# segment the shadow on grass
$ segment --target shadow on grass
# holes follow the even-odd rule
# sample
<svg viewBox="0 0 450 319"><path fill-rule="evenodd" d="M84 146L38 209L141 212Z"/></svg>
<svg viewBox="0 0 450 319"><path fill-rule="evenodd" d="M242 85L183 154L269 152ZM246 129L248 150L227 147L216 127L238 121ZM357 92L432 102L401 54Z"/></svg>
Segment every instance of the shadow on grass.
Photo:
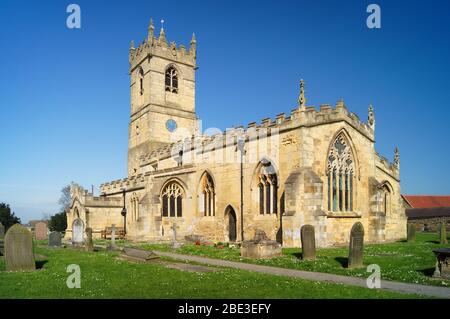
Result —
<svg viewBox="0 0 450 319"><path fill-rule="evenodd" d="M293 252L295 253L291 253L291 255L299 259L302 259L302 253L300 252Z"/></svg>
<svg viewBox="0 0 450 319"><path fill-rule="evenodd" d="M36 268L37 269L42 269L44 266L48 261L49 260L39 260L35 262Z"/></svg>
<svg viewBox="0 0 450 319"><path fill-rule="evenodd" d="M427 268L423 269L417 271L428 277L432 277L433 273L434 275L435 268Z"/></svg>
<svg viewBox="0 0 450 319"><path fill-rule="evenodd" d="M335 260L340 263L342 267L347 268L348 264L348 258L346 257L336 257Z"/></svg>
<svg viewBox="0 0 450 319"><path fill-rule="evenodd" d="M430 240L426 241L427 243L440 244L440 241L436 240Z"/></svg>

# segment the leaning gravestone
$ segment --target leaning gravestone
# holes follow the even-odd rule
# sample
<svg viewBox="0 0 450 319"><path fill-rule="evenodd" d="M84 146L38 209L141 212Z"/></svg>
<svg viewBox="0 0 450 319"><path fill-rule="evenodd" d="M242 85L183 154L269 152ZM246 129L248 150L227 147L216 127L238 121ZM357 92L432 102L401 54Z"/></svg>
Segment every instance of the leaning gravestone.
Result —
<svg viewBox="0 0 450 319"><path fill-rule="evenodd" d="M94 251L94 248L92 234L92 228L88 227L86 229L86 239L85 250L88 251Z"/></svg>
<svg viewBox="0 0 450 319"><path fill-rule="evenodd" d="M358 222L353 225L351 230L350 237L349 251L348 264L348 268L357 268L363 266L363 259L364 237L364 228L362 223Z"/></svg>
<svg viewBox="0 0 450 319"><path fill-rule="evenodd" d="M33 250L33 246L32 233L24 227L18 224L15 224L10 228L6 234L4 243L5 247L5 253L6 271L32 271L36 269L34 255Z"/></svg>
<svg viewBox="0 0 450 319"><path fill-rule="evenodd" d="M316 257L315 235L314 227L311 225L303 225L301 228L301 232L302 252L302 259L306 260L307 259L315 259Z"/></svg>
<svg viewBox="0 0 450 319"><path fill-rule="evenodd" d="M446 244L448 243L447 239L446 228L446 223L444 220L440 225L440 233L439 231L440 239L440 244Z"/></svg>
<svg viewBox="0 0 450 319"><path fill-rule="evenodd" d="M48 246L51 247L60 247L61 245L61 233L56 231L53 231L49 234L48 239Z"/></svg>
<svg viewBox="0 0 450 319"><path fill-rule="evenodd" d="M408 224L407 225L407 242L414 242L415 240L415 225L410 223Z"/></svg>
<svg viewBox="0 0 450 319"><path fill-rule="evenodd" d="M48 231L47 224L44 222L39 222L35 224L34 231L36 240L46 240Z"/></svg>

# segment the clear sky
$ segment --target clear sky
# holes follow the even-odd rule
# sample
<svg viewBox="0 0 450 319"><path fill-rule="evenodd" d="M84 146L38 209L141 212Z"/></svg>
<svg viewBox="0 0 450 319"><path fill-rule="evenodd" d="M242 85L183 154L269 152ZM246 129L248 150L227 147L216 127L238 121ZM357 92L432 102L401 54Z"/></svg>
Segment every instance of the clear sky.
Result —
<svg viewBox="0 0 450 319"><path fill-rule="evenodd" d="M126 176L127 142L129 111L128 53L130 41L140 42L146 38L149 19L153 17L157 33L163 18L167 39L188 45L193 31L197 34L197 62L196 111L203 121L203 128L216 127L223 129L236 125L243 125L292 110L297 104L299 79L305 79L308 105L333 104L342 97L348 108L366 121L368 104L374 104L376 120L376 150L392 161L395 145L400 148L402 192L410 194L450 194L450 103L450 1L148 1L19 1L1 0L0 5L0 119L0 201L9 203L23 222L57 212L60 189L73 180L88 188ZM368 29L366 25L366 6L375 2L381 6L381 29ZM66 28L66 8L71 2L81 6L81 30Z"/></svg>

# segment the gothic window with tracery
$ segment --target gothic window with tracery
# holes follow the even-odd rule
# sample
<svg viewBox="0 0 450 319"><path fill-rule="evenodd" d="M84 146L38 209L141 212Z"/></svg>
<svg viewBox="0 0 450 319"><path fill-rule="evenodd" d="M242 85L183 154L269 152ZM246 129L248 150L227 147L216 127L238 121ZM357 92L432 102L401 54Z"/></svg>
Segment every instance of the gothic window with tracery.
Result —
<svg viewBox="0 0 450 319"><path fill-rule="evenodd" d="M259 210L260 214L277 214L277 176L270 162L264 162L259 174L258 193L259 191Z"/></svg>
<svg viewBox="0 0 450 319"><path fill-rule="evenodd" d="M162 200L162 217L182 217L183 195L183 190L179 184L175 182L170 182L164 189L161 196Z"/></svg>
<svg viewBox="0 0 450 319"><path fill-rule="evenodd" d="M204 216L215 216L215 192L214 183L211 177L208 173L205 173L202 178L201 183L203 200Z"/></svg>
<svg viewBox="0 0 450 319"><path fill-rule="evenodd" d="M355 165L352 152L346 137L341 132L334 141L328 155L328 160L327 171L328 179L327 183L328 187L328 211L353 211L354 201L353 202L355 169Z"/></svg>
<svg viewBox="0 0 450 319"><path fill-rule="evenodd" d="M169 67L166 71L165 76L165 89L166 91L174 93L178 93L178 74L177 70L173 67Z"/></svg>

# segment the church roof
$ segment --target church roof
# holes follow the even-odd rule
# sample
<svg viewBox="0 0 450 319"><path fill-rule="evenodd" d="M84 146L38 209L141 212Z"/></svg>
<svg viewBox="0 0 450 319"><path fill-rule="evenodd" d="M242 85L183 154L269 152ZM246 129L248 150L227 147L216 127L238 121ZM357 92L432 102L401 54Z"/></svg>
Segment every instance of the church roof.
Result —
<svg viewBox="0 0 450 319"><path fill-rule="evenodd" d="M450 207L450 196L442 196L422 195L402 195L402 196L407 203L408 203L411 208L427 208L446 207Z"/></svg>

